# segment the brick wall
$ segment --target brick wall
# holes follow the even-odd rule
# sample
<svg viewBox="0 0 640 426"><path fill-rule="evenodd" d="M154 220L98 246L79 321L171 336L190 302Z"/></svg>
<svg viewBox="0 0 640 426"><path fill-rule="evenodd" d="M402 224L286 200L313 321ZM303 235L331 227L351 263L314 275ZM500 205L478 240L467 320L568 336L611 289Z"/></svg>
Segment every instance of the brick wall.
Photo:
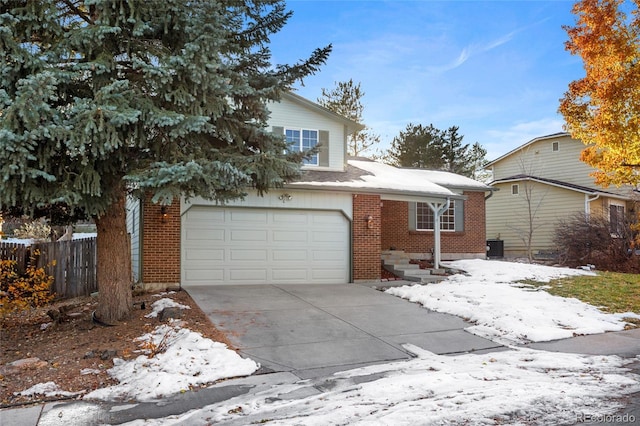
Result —
<svg viewBox="0 0 640 426"><path fill-rule="evenodd" d="M407 252L418 253L430 253L434 246L434 231L409 231L408 204L405 202L384 200L382 210L382 226L381 249L386 250L393 248ZM464 216L464 231L460 232L441 231L441 254L447 254L470 255L484 255L486 250L484 192L463 192L469 198L465 201Z"/></svg>
<svg viewBox="0 0 640 426"><path fill-rule="evenodd" d="M142 262L141 281L146 288L162 288L178 286L180 282L180 259L181 225L180 204L177 200L171 205L166 207L166 214L164 218L161 212L162 206L152 203L148 197L142 204Z"/></svg>
<svg viewBox="0 0 640 426"><path fill-rule="evenodd" d="M375 281L380 279L381 245L381 220L380 195L358 194L353 194L353 220L352 224L353 252L353 279L355 282L362 281ZM371 217L371 228L367 222L367 217Z"/></svg>

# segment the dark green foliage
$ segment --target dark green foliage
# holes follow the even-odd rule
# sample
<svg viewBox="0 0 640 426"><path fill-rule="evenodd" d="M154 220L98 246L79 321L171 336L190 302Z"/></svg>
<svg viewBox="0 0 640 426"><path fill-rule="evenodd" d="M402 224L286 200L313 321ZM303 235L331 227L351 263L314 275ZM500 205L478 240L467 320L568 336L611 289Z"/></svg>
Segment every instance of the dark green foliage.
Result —
<svg viewBox="0 0 640 426"><path fill-rule="evenodd" d="M223 200L239 197L251 186L261 193L298 175L301 153L287 153L284 142L268 133L266 102L278 99L296 81L313 72L326 60L331 47L315 50L309 60L293 65L271 66L268 36L280 30L290 16L282 1L129 0L59 1L3 1L0 17L0 47L5 53L0 61L0 151L0 205L25 207L63 203L98 217L127 188L152 192L155 201L168 202L181 194Z"/></svg>
<svg viewBox="0 0 640 426"><path fill-rule="evenodd" d="M96 316L110 324L126 317L131 306L129 242L126 233L125 194L131 192L149 194L154 202L167 203L182 195L223 201L241 197L252 187L260 194L298 176L303 153L288 152L283 138L272 135L267 127L269 101L275 101L297 81L312 73L327 59L331 46L314 51L308 60L292 65L271 65L268 36L280 30L290 16L282 0L0 0L0 106L0 209L19 207L32 212L36 207L61 204L93 216L97 230L97 279L100 287Z"/></svg>
<svg viewBox="0 0 640 426"><path fill-rule="evenodd" d="M11 217L15 218L19 218L24 216L28 216L32 218L46 218L48 222L51 226L58 226L69 225L81 221L88 220L89 218L81 209L73 208L61 203L50 205L40 204L30 211L18 206L8 208L0 212L3 217L7 218Z"/></svg>
<svg viewBox="0 0 640 426"><path fill-rule="evenodd" d="M477 142L472 146L462 143L464 137L458 134L459 127L455 126L451 127L445 131L440 130L431 125L427 127L422 125L415 125L410 123L393 141L383 160L398 167L420 168L446 171L472 177L482 168L486 151Z"/></svg>

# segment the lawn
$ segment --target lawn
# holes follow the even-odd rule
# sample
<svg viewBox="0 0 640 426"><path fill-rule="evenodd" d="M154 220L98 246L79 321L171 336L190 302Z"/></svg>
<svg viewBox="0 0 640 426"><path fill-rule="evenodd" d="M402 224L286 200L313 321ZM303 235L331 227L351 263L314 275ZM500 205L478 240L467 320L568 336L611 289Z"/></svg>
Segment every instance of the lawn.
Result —
<svg viewBox="0 0 640 426"><path fill-rule="evenodd" d="M613 313L622 313L629 312L640 313L640 274L628 274L609 272L598 272L596 276L577 276L565 277L553 280L548 283L537 283L545 286L545 290L554 295L565 297L573 297L597 307L606 312ZM631 322L640 324L637 319Z"/></svg>

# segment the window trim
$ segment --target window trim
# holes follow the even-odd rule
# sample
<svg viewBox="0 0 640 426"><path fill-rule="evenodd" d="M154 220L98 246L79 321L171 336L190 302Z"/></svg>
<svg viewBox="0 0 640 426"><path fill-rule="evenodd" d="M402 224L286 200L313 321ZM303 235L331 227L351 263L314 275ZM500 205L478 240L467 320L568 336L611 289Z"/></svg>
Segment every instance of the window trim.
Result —
<svg viewBox="0 0 640 426"><path fill-rule="evenodd" d="M290 142L286 132L290 131L294 131L299 132L299 139L297 142L297 148L299 152L303 151L303 143L304 137L303 135L305 131L310 132L315 132L315 146L318 146L320 143L320 130L318 129L295 127L286 127L286 125L283 129L284 136L287 143L293 147L292 141ZM309 166L316 167L320 165L320 153L316 152L311 158L310 160L303 160L302 166ZM312 160L315 158L315 161Z"/></svg>

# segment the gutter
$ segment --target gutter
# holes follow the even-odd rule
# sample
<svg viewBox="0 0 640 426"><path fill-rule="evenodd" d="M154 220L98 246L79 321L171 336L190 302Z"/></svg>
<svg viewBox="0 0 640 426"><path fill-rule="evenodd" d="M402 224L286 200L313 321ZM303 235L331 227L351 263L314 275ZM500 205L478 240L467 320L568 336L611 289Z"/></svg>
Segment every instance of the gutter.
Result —
<svg viewBox="0 0 640 426"><path fill-rule="evenodd" d="M363 193L383 195L386 194L404 196L410 196L445 199L452 199L467 200L466 196L453 193L431 193L419 191L396 190L385 188L366 187L335 185L328 184L325 182L321 185L315 185L300 183L295 183L285 184L284 188L309 190L328 191L333 191L355 193Z"/></svg>
<svg viewBox="0 0 640 426"><path fill-rule="evenodd" d="M492 188L492 189L487 196L484 197L485 202L493 196L494 192L498 191L501 189L499 188Z"/></svg>

